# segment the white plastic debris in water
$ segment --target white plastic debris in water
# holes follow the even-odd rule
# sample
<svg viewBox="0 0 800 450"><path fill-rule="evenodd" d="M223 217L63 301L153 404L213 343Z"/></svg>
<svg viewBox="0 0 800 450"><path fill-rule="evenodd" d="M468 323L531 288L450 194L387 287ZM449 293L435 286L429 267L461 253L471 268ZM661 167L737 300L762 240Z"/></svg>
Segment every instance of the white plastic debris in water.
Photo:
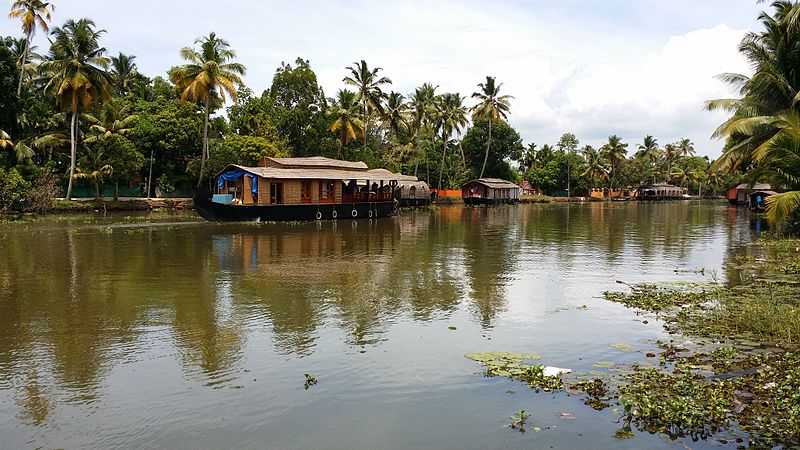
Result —
<svg viewBox="0 0 800 450"><path fill-rule="evenodd" d="M563 374L567 374L573 371L570 369L561 368L550 366L545 366L543 370L543 376L549 376L554 377L559 376Z"/></svg>

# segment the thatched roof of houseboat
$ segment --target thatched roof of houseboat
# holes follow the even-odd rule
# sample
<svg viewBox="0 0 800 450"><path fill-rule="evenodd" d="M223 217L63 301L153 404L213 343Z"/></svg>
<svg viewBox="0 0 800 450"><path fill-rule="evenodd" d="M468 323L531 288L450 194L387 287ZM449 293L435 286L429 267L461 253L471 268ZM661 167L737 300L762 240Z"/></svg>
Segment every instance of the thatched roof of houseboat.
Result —
<svg viewBox="0 0 800 450"><path fill-rule="evenodd" d="M470 181L468 184L473 182L481 184L490 188L499 189L519 189L519 186L509 181L503 179L491 178L482 178Z"/></svg>
<svg viewBox="0 0 800 450"><path fill-rule="evenodd" d="M267 167L275 167L291 169L307 168L322 169L339 169L361 171L366 171L368 167L364 162L358 161L350 161L338 160L320 156L313 157L280 158L276 157L263 157L261 161L261 165Z"/></svg>
<svg viewBox="0 0 800 450"><path fill-rule="evenodd" d="M236 168L252 174L262 178L273 179L316 179L339 180L349 180L356 179L360 180L389 181L401 181L407 178L405 175L393 173L387 170L373 171L369 171L323 168L292 168L270 167L251 167L236 165L228 165L221 173L229 170L232 168Z"/></svg>

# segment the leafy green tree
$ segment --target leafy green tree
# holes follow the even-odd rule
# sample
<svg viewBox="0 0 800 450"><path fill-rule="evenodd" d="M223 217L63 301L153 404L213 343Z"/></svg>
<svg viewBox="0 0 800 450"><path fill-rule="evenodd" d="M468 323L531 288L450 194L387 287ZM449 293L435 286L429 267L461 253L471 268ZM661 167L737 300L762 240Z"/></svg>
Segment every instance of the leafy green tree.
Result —
<svg viewBox="0 0 800 450"><path fill-rule="evenodd" d="M228 165L233 164L248 166L254 166L258 165L262 157L268 156L273 157L287 157L288 153L285 148L280 148L265 138L250 136L242 136L234 134L229 134L223 139L214 139L211 143L211 155L208 161L208 167L209 178L212 179ZM189 166L188 171L192 173L199 171L195 160Z"/></svg>
<svg viewBox="0 0 800 450"><path fill-rule="evenodd" d="M203 139L202 126L204 121L203 116L193 104L181 102L177 99L159 95L154 101L139 100L135 103L132 112L138 117L131 130L126 136L146 158L153 157L153 180L167 172L175 183L184 187L193 184L187 177L187 161L191 159L202 146ZM199 170L193 174L199 174Z"/></svg>
<svg viewBox="0 0 800 450"><path fill-rule="evenodd" d="M19 102L19 96L14 94L14 90L18 83L19 73L16 67L15 57L10 47L13 41L13 38L4 38L0 40L0 128L16 136L17 128L17 117Z"/></svg>
<svg viewBox="0 0 800 450"><path fill-rule="evenodd" d="M0 167L0 212L7 211L12 209L17 210L21 210L24 204L28 194L31 188L31 184L23 178L16 168L12 168L7 171Z"/></svg>
<svg viewBox="0 0 800 450"><path fill-rule="evenodd" d="M507 160L519 158L523 150L522 141L518 132L504 121L496 122L490 119L477 119L465 134L461 142L466 157L467 167L471 170L470 177L476 177L482 172L485 177L492 177L508 179L512 177L512 170ZM485 145L487 141L490 125L493 130L493 150L487 160L485 156Z"/></svg>
<svg viewBox="0 0 800 450"><path fill-rule="evenodd" d="M212 32L209 36L196 39L195 44L200 48L185 47L181 49L180 56L189 63L172 69L169 74L182 101L190 100L201 102L204 108L203 145L200 168L197 185L200 186L205 176L205 163L208 156L208 140L209 118L212 106L212 99L219 99L224 102L227 94L235 102L237 94L237 87L243 84L241 77L246 73L246 66L234 61L236 57L235 51L231 49L229 43Z"/></svg>
<svg viewBox="0 0 800 450"><path fill-rule="evenodd" d="M564 133L560 138L558 143L556 144L556 148L561 152L570 155L575 153L579 145L579 141L575 135L571 133ZM573 173L574 171L572 167L567 166L566 174L567 178L567 197L570 197L572 192L571 186L571 182L573 178ZM570 162L570 158L565 158L568 164Z"/></svg>
<svg viewBox="0 0 800 450"><path fill-rule="evenodd" d="M507 120L507 115L510 109L510 100L514 98L509 95L499 95L500 89L504 83L496 84L495 77L487 76L485 83L478 83L480 91L472 93L472 98L479 100L472 110L472 115L473 121L484 119L488 120L488 137L486 141L486 147L483 166L480 173L479 178L483 178L489 157L490 148L492 141L492 123L499 123Z"/></svg>
<svg viewBox="0 0 800 450"><path fill-rule="evenodd" d="M362 103L363 107L364 141L364 152L367 148L367 135L369 116L369 111L374 110L383 115L383 108L382 104L385 94L382 90L381 86L393 83L390 78L378 74L384 69L377 67L371 70L365 60L363 60L345 68L351 74L343 79L344 84L357 88L357 100Z"/></svg>
<svg viewBox="0 0 800 450"><path fill-rule="evenodd" d="M286 137L294 155L299 156L327 154L334 150L335 145L328 132L329 122L325 115L328 105L323 90L319 85L316 74L312 69L308 60L297 58L294 66L283 62L276 71L270 88L265 94L270 100L260 104L260 111L267 114L282 135Z"/></svg>
<svg viewBox="0 0 800 450"><path fill-rule="evenodd" d="M358 105L355 93L346 89L337 91L337 98L331 101L333 106L328 110L328 114L332 121L330 127L330 131L338 136L339 144L339 157L343 159L346 155L346 149L349 142L365 132L364 128L364 124L358 117Z"/></svg>
<svg viewBox="0 0 800 450"><path fill-rule="evenodd" d="M55 98L57 106L71 112L70 139L71 145L69 178L66 198L72 197L72 181L75 175L76 157L78 141L77 134L79 114L95 103L111 98L111 78L106 70L109 64L108 58L104 57L105 48L99 46L99 40L106 30L96 30L94 22L88 19L81 19L77 21L70 19L64 25L53 30L52 34L53 40L47 59L41 66L47 80L44 91Z"/></svg>
<svg viewBox="0 0 800 450"><path fill-rule="evenodd" d="M52 12L55 8L51 3L38 0L14 0L9 15L10 18L20 19L22 25L22 29L25 36L25 47L22 53L20 74L18 83L17 96L20 96L22 92L22 82L24 78L25 68L32 38L37 31L37 27L46 33L50 32L48 23L51 19Z"/></svg>

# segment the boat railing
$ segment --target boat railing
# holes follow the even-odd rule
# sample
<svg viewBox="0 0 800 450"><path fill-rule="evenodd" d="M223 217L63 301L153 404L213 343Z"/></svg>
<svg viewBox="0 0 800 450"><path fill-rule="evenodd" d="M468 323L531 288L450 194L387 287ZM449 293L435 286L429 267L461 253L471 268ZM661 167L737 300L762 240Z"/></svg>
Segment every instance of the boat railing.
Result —
<svg viewBox="0 0 800 450"><path fill-rule="evenodd" d="M393 200L393 192L371 192L369 193L362 193L342 194L342 202L346 204L347 203L357 203L380 202L390 201Z"/></svg>

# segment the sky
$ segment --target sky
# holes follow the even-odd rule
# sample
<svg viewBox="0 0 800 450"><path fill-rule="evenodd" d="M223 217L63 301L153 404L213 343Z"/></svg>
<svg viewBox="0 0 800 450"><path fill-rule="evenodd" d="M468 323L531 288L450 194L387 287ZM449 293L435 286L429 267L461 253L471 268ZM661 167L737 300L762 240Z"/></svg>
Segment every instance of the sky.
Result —
<svg viewBox="0 0 800 450"><path fill-rule="evenodd" d="M170 67L181 64L179 50L212 31L230 42L240 62L247 66L246 85L258 93L269 87L276 68L299 57L309 60L328 98L344 86L345 67L363 59L394 81L390 89L407 95L424 82L439 86L436 93L459 92L471 106L471 95L487 75L495 76L503 94L513 95L509 123L519 131L525 144L555 144L562 133L573 132L582 144L600 146L612 133L624 138L632 152L645 135L654 135L662 145L688 136L699 154L718 157L723 143L710 136L725 117L725 113L704 111L705 100L732 97L736 94L714 76L724 72L749 73L749 66L736 50L746 31L759 31L758 14L769 5L753 0L633 0L428 1L304 0L287 1L237 0L51 0L57 6L52 23L59 25L69 18L88 17L107 32L102 41L109 54L134 54L140 71L148 76L164 76ZM20 35L18 22L0 18L0 35ZM41 53L49 46L45 34L34 37Z"/></svg>

